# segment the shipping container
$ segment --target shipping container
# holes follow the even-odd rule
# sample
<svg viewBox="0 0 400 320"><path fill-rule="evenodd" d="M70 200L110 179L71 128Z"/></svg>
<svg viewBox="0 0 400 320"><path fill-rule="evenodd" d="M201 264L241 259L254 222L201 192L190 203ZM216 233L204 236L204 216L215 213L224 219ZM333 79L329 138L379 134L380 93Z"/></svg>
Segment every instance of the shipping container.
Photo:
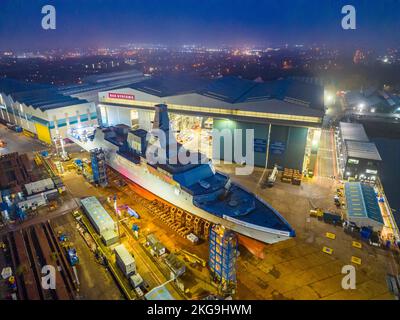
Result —
<svg viewBox="0 0 400 320"><path fill-rule="evenodd" d="M141 287L137 287L136 289L135 287L135 291L139 298L143 297L144 293L143 292L140 288Z"/></svg>
<svg viewBox="0 0 400 320"><path fill-rule="evenodd" d="M114 250L116 254L116 260L117 264L126 277L128 277L133 274L136 273L136 265L135 260L123 244L116 246Z"/></svg>

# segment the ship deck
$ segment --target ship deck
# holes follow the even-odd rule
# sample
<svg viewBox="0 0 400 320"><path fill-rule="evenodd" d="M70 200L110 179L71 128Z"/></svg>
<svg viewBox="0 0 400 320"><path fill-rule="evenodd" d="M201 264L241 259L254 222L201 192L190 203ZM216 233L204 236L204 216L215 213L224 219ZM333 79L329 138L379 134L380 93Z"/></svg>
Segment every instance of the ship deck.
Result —
<svg viewBox="0 0 400 320"><path fill-rule="evenodd" d="M224 198L220 197L212 201L198 201L194 200L195 205L204 210L220 217L227 216L248 224L271 229L287 232L292 236L294 236L295 232L279 213L261 201L254 195L241 188L240 186L233 184L228 194Z"/></svg>

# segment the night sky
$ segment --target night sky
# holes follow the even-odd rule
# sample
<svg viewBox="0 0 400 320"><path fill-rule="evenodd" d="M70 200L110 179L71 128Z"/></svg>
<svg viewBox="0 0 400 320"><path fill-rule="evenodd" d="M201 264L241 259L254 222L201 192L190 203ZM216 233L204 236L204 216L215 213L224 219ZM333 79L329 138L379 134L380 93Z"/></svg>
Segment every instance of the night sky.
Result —
<svg viewBox="0 0 400 320"><path fill-rule="evenodd" d="M305 44L321 43L351 48L361 46L379 49L400 44L400 0L222 0L56 0L0 0L0 49L24 50L29 49L89 47L90 46L111 46L129 42L134 43L159 43L169 45L191 44L218 45L270 45L306 43ZM357 30L344 31L341 27L341 7L346 4L353 4L357 10ZM57 12L57 30L46 31L41 28L41 7L46 4L55 5Z"/></svg>

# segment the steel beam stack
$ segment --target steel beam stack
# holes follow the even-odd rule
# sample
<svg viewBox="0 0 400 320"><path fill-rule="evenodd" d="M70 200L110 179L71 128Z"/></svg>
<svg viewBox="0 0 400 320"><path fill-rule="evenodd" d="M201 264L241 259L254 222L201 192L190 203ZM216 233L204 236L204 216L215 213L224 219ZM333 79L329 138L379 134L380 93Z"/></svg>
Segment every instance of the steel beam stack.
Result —
<svg viewBox="0 0 400 320"><path fill-rule="evenodd" d="M233 232L220 225L213 225L210 232L209 243L210 254L209 255L209 263L210 269L214 282L218 284L222 293L227 294L233 294L236 287L236 264L238 248L238 242L236 234Z"/></svg>

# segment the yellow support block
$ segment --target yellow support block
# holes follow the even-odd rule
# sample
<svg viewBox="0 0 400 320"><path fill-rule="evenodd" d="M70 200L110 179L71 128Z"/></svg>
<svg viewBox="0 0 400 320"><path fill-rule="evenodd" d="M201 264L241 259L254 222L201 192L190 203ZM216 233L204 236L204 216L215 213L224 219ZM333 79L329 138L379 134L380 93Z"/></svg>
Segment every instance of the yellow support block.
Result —
<svg viewBox="0 0 400 320"><path fill-rule="evenodd" d="M333 251L334 250L328 247L323 247L322 251L327 254L332 255Z"/></svg>
<svg viewBox="0 0 400 320"><path fill-rule="evenodd" d="M327 232L326 235L327 238L334 240L336 239L336 235L332 233Z"/></svg>
<svg viewBox="0 0 400 320"><path fill-rule="evenodd" d="M351 262L358 265L361 265L362 261L360 258L353 256L351 258Z"/></svg>
<svg viewBox="0 0 400 320"><path fill-rule="evenodd" d="M362 244L360 242L354 241L352 243L353 248L354 247L360 249L362 248Z"/></svg>

